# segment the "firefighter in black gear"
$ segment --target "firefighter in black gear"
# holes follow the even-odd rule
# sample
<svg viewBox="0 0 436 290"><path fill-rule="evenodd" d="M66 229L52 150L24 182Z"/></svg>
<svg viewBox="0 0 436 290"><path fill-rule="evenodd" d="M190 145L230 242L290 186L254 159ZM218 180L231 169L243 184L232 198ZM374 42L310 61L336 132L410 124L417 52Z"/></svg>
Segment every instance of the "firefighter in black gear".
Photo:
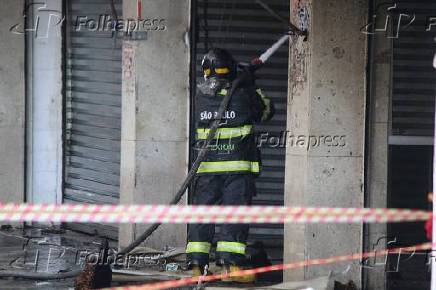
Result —
<svg viewBox="0 0 436 290"><path fill-rule="evenodd" d="M255 123L271 119L274 113L274 108L271 102L255 84L254 76L248 80L241 83L234 93L224 114L221 124L216 133L206 158L200 165L194 183L194 191L192 203L196 205L250 205L256 190L255 185L255 178L260 172L260 154L256 145L253 127ZM227 94L238 74L238 64L226 50L216 48L209 51L203 58L202 65L205 80L197 87L195 116L196 126L196 143L200 144L207 139L210 125L217 117L219 108L223 98ZM249 228L248 224L223 224L220 228L216 250L216 263L227 271L236 271L243 267L246 261L245 256L246 242ZM191 224L189 228L187 249L188 259L194 270L194 275L202 275L202 270L209 262L209 255L215 231L215 225L209 224ZM253 277L243 277L240 282L251 282Z"/></svg>

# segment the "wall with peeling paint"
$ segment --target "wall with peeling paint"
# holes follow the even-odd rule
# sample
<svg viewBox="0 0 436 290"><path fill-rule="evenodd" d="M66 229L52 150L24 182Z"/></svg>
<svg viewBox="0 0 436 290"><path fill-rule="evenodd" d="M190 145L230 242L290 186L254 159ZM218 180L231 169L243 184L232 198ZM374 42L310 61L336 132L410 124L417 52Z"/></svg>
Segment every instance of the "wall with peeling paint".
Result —
<svg viewBox="0 0 436 290"><path fill-rule="evenodd" d="M1 1L0 18L0 99L0 202L24 202L24 135L25 106L24 63L25 65L24 35L12 34L9 30L11 26L23 22L22 14L24 6L24 0L5 0Z"/></svg>
<svg viewBox="0 0 436 290"><path fill-rule="evenodd" d="M295 147L287 147L285 198L286 205L291 206L340 207L363 207L365 108L366 84L366 36L360 32L360 28L366 24L368 0L351 1L347 0L327 1L305 0L291 0L291 20L301 27L309 27L309 37L307 42L298 41L290 49L290 70L287 129L295 135L316 136L345 136L346 145L337 147L320 146L308 149ZM345 224L341 225L285 225L285 262L297 261L346 254L357 253L362 250L362 226ZM304 269L290 271L284 274L286 280L309 278L327 274L331 267L309 267ZM361 269L358 263L352 263L346 277L360 284ZM346 271L348 264L338 264L332 268L338 271Z"/></svg>

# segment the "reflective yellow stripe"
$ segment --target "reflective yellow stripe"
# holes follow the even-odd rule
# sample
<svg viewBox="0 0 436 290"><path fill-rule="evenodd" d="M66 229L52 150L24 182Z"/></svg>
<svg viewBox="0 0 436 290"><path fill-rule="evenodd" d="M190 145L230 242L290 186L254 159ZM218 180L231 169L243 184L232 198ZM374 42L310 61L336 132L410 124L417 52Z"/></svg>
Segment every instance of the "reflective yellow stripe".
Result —
<svg viewBox="0 0 436 290"><path fill-rule="evenodd" d="M227 242L221 241L217 243L217 247L216 251L219 252L225 252L234 253L238 254L245 255L246 246L244 243L234 242Z"/></svg>
<svg viewBox="0 0 436 290"><path fill-rule="evenodd" d="M204 75L207 76L209 76L211 73L211 69L205 69L204 71Z"/></svg>
<svg viewBox="0 0 436 290"><path fill-rule="evenodd" d="M262 117L262 121L267 120L271 112L271 102L269 98L263 93L261 89L257 89L256 91L260 96L265 106Z"/></svg>
<svg viewBox="0 0 436 290"><path fill-rule="evenodd" d="M217 94L221 96L226 96L228 91L225 89L221 89Z"/></svg>
<svg viewBox="0 0 436 290"><path fill-rule="evenodd" d="M189 242L187 245L186 249L186 253L202 253L209 254L211 246L211 244L207 242Z"/></svg>
<svg viewBox="0 0 436 290"><path fill-rule="evenodd" d="M215 68L215 72L218 74L226 74L230 72L229 68L223 67L225 68Z"/></svg>
<svg viewBox="0 0 436 290"><path fill-rule="evenodd" d="M196 173L205 173L228 172L232 172L243 171L255 173L260 173L259 162L245 161L217 161L215 162L202 162Z"/></svg>
<svg viewBox="0 0 436 290"><path fill-rule="evenodd" d="M251 134L253 126L251 125L244 125L246 126L231 128L218 128L215 134L215 139L229 139L246 136ZM207 139L208 136L211 129L199 128L197 130L197 139L199 140L203 140Z"/></svg>

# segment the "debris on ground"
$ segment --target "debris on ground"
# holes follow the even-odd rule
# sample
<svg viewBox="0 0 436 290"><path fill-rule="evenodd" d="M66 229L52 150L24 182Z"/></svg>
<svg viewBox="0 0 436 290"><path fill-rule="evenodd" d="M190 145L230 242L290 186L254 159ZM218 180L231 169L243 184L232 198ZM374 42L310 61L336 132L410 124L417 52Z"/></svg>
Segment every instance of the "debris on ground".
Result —
<svg viewBox="0 0 436 290"><path fill-rule="evenodd" d="M95 263L91 262L86 263L85 267L81 275L75 279L75 290L83 290L96 289L107 288L111 287L112 279L112 271L111 267L108 263L109 253L109 244L107 240L104 240L100 248L99 253L101 253Z"/></svg>
<svg viewBox="0 0 436 290"><path fill-rule="evenodd" d="M335 285L334 290L356 290L358 289L354 282L353 281L349 281L347 284L343 284L337 281L335 281Z"/></svg>
<svg viewBox="0 0 436 290"><path fill-rule="evenodd" d="M26 289L45 290L66 289L85 290L116 286L140 284L181 279L191 277L192 273L187 270L185 249L168 247L161 250L144 247L138 247L134 249L127 255L118 255L115 241L109 241L101 238L54 227L48 228L18 228L3 226L0 230L0 269L1 289L10 289L17 290ZM211 289L296 290L356 290L354 283L342 284L334 281L337 275L332 275L302 282L275 283L266 276L255 284L242 286L235 283L213 282L200 285L200 289ZM253 268L272 265L264 249L262 244L256 243L249 246L247 250L248 259ZM211 262L209 273L219 273L221 269ZM199 289L197 284L182 289ZM66 279L55 279L60 276ZM275 275L280 276L280 272Z"/></svg>
<svg viewBox="0 0 436 290"><path fill-rule="evenodd" d="M89 235L82 234L62 229L53 226L45 228L28 227L20 228L5 225L0 228L0 269L1 289L11 289L15 290L26 289L43 289L47 290L64 289L71 289L74 284L74 277L81 273L84 263L86 257L89 253L98 252L99 245L94 242L95 238L90 239Z"/></svg>

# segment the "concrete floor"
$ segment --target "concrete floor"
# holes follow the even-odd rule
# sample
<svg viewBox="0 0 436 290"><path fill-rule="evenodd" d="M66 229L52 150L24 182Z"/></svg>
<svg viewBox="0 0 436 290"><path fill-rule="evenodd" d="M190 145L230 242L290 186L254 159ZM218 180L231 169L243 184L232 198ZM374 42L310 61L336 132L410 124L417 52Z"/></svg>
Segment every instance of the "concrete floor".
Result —
<svg viewBox="0 0 436 290"><path fill-rule="evenodd" d="M42 274L52 274L80 269L83 267L85 255L91 253L98 253L100 248L101 238L67 230L35 228L10 228L0 227L0 273L8 271ZM69 279L48 281L39 281L28 279L4 278L0 278L0 290L42 289L49 290L74 289L74 278ZM152 275L147 279L147 282L162 280ZM116 248L117 244L111 240L110 245L111 248ZM114 282L111 286L118 286L127 283L120 283ZM166 279L177 279L170 274ZM130 283L127 284L144 284L145 282ZM185 287L179 289L192 289L192 287Z"/></svg>
<svg viewBox="0 0 436 290"><path fill-rule="evenodd" d="M7 271L41 274L52 274L80 269L83 267L85 254L94 253L98 253L100 248L101 238L78 233L66 230L34 228L8 228L2 227L0 230L0 273ZM74 278L69 279L49 281L39 281L27 279L5 278L0 278L0 289L4 290L39 289L49 290L74 289ZM256 283L253 288L247 288L241 285L234 285L219 283L208 283L206 289L230 289L230 287L235 287L241 289L282 289L280 286L279 288L269 287L272 283ZM172 279L177 279L175 272L153 272L152 267L145 269L149 274L146 282ZM283 289L300 289L297 285L302 286L298 284L292 285L287 285ZM187 287L179 288L179 290L193 289L192 285L191 287ZM116 244L113 242L110 243L111 248L115 248ZM114 282L112 286L118 286L122 284ZM131 284L142 284L147 282L128 283ZM327 284L323 280L321 284ZM323 287L319 289L328 289Z"/></svg>
<svg viewBox="0 0 436 290"><path fill-rule="evenodd" d="M13 271L31 273L56 273L69 271L79 269L83 266L83 259L85 251L94 252L98 252L100 239L93 237L68 231L55 231L40 229L21 229L17 228L9 229L2 228L0 231L0 271ZM57 281L35 281L20 279L4 278L0 280L0 289L45 289L49 290L54 289L72 289L74 283L74 279L68 279Z"/></svg>

